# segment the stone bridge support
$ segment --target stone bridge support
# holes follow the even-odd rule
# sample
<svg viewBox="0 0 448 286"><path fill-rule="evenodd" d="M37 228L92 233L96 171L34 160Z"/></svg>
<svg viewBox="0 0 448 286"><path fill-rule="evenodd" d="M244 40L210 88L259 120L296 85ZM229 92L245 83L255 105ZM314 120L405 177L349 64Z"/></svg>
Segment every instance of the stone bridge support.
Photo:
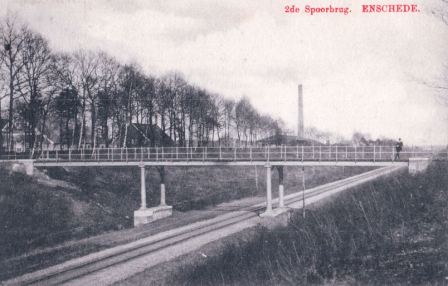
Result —
<svg viewBox="0 0 448 286"><path fill-rule="evenodd" d="M160 177L161 181L160 186L160 206L166 206L166 201L165 184L165 171L164 167L160 167L159 170Z"/></svg>
<svg viewBox="0 0 448 286"><path fill-rule="evenodd" d="M16 162L12 163L12 169L14 172L18 172L23 173L27 175L32 176L34 175L34 161L32 160L21 160L20 162Z"/></svg>
<svg viewBox="0 0 448 286"><path fill-rule="evenodd" d="M160 188L161 194L160 201L160 205L155 207L147 208L146 195L146 170L145 166L142 162L139 166L140 170L140 187L141 205L140 209L134 211L134 225L135 227L143 225L162 218L167 217L172 215L172 206L167 206L165 199L165 171L163 166L158 169L160 175L161 181Z"/></svg>
<svg viewBox="0 0 448 286"><path fill-rule="evenodd" d="M30 160L24 163L25 170L25 173L30 176L32 176L34 173L34 164L33 160Z"/></svg>
<svg viewBox="0 0 448 286"><path fill-rule="evenodd" d="M266 169L266 211L259 216L264 217L275 217L280 213L284 212L285 208L284 187L283 183L284 175L284 166L275 166L275 169L277 169L278 175L278 208L273 209L272 204L272 166L270 163L266 163L265 167Z"/></svg>
<svg viewBox="0 0 448 286"><path fill-rule="evenodd" d="M146 202L146 172L144 164L143 166L139 166L140 170L140 174L141 178L140 182L141 200L141 205L140 210L145 210L147 209Z"/></svg>
<svg viewBox="0 0 448 286"><path fill-rule="evenodd" d="M284 177L284 167L282 166L277 166L277 169L279 177L279 208L283 208L284 206L284 183L283 185Z"/></svg>
<svg viewBox="0 0 448 286"><path fill-rule="evenodd" d="M266 170L266 209L264 213L260 214L260 216L265 217L269 217L274 215L272 205L272 184L271 180L272 174L272 168L271 164L267 163L265 166Z"/></svg>
<svg viewBox="0 0 448 286"><path fill-rule="evenodd" d="M425 171L429 165L431 161L430 158L420 157L421 158L417 157L413 158L410 158L409 160L409 164L408 169L409 173L414 175Z"/></svg>
<svg viewBox="0 0 448 286"><path fill-rule="evenodd" d="M260 214L261 217L271 217L275 216L277 211L281 211L285 207L284 202L284 166L276 166L275 168L277 169L279 177L279 194L278 203L279 201L278 209L273 210L272 199L272 166L268 162L265 166L266 170L266 209L264 213Z"/></svg>

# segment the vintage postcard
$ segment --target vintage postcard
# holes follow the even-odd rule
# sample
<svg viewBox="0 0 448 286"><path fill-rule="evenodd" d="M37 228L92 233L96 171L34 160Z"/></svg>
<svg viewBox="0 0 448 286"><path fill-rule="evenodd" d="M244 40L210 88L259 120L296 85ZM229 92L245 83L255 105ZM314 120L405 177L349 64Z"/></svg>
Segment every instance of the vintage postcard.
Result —
<svg viewBox="0 0 448 286"><path fill-rule="evenodd" d="M448 2L444 0L225 0L97 0L0 0L0 285L448 285L448 62Z"/></svg>

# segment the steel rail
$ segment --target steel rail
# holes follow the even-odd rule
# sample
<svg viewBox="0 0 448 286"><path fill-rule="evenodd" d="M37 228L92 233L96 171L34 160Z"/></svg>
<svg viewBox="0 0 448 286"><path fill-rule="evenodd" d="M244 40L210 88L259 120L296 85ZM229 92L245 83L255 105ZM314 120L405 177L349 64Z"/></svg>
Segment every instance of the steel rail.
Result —
<svg viewBox="0 0 448 286"><path fill-rule="evenodd" d="M163 238L157 239L153 241L130 247L94 260L71 267L36 277L29 278L22 281L18 281L17 284L34 285L57 285L71 281L91 274L109 267L121 264L131 260L177 244L212 231L223 229L229 226L258 216L258 212L264 210L266 203L262 203L256 205L240 209L241 210L222 218L218 217L213 221L202 221L205 224L193 229L186 229ZM388 172L385 168L380 168L369 172L357 175L318 187L314 188L308 192L305 191L305 200L343 186ZM285 205L291 204L302 200L302 195L293 197L285 198ZM9 285L7 280L5 285Z"/></svg>

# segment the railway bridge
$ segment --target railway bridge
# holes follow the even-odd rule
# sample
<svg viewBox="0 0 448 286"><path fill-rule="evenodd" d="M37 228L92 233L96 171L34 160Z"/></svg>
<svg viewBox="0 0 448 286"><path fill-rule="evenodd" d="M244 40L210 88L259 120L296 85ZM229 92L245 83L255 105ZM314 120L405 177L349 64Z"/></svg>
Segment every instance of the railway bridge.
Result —
<svg viewBox="0 0 448 286"><path fill-rule="evenodd" d="M165 199L165 167L220 166L262 166L266 168L266 209L262 216L274 216L272 201L272 185L271 181L272 169L277 169L279 176L279 188L278 193L279 209L284 205L283 166L298 166L303 168L311 166L370 166L375 167L394 166L408 166L410 172L415 173L425 169L429 163L438 153L431 149L414 147L405 149L397 155L394 146L335 146L331 145L299 146L230 147L152 147L130 148L111 148L48 150L32 153L25 153L0 155L0 160L5 161L18 162L26 166L28 173L32 173L33 167L44 167L121 166L134 166L140 169L141 208L134 212L134 225L138 226L168 216L172 215L172 207L167 205ZM160 175L160 206L148 208L146 204L146 184L145 180L146 168L153 166L158 167Z"/></svg>

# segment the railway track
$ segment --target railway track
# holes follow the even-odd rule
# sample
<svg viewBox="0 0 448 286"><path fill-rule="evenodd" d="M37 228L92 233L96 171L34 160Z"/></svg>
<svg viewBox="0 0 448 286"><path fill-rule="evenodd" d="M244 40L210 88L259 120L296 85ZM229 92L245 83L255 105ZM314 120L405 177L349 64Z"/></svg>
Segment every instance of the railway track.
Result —
<svg viewBox="0 0 448 286"><path fill-rule="evenodd" d="M81 278L102 270L115 266L123 265L127 262L176 245L210 233L222 230L242 222L252 219L256 219L261 212L265 210L265 204L261 203L230 213L169 231L146 238L84 257L41 270L4 282L5 285L59 285L69 283ZM399 169L401 167L385 167L344 179L305 191L304 198L309 199L333 190L346 186L351 186L389 173ZM288 206L301 201L303 193L296 193L285 197L285 205Z"/></svg>

